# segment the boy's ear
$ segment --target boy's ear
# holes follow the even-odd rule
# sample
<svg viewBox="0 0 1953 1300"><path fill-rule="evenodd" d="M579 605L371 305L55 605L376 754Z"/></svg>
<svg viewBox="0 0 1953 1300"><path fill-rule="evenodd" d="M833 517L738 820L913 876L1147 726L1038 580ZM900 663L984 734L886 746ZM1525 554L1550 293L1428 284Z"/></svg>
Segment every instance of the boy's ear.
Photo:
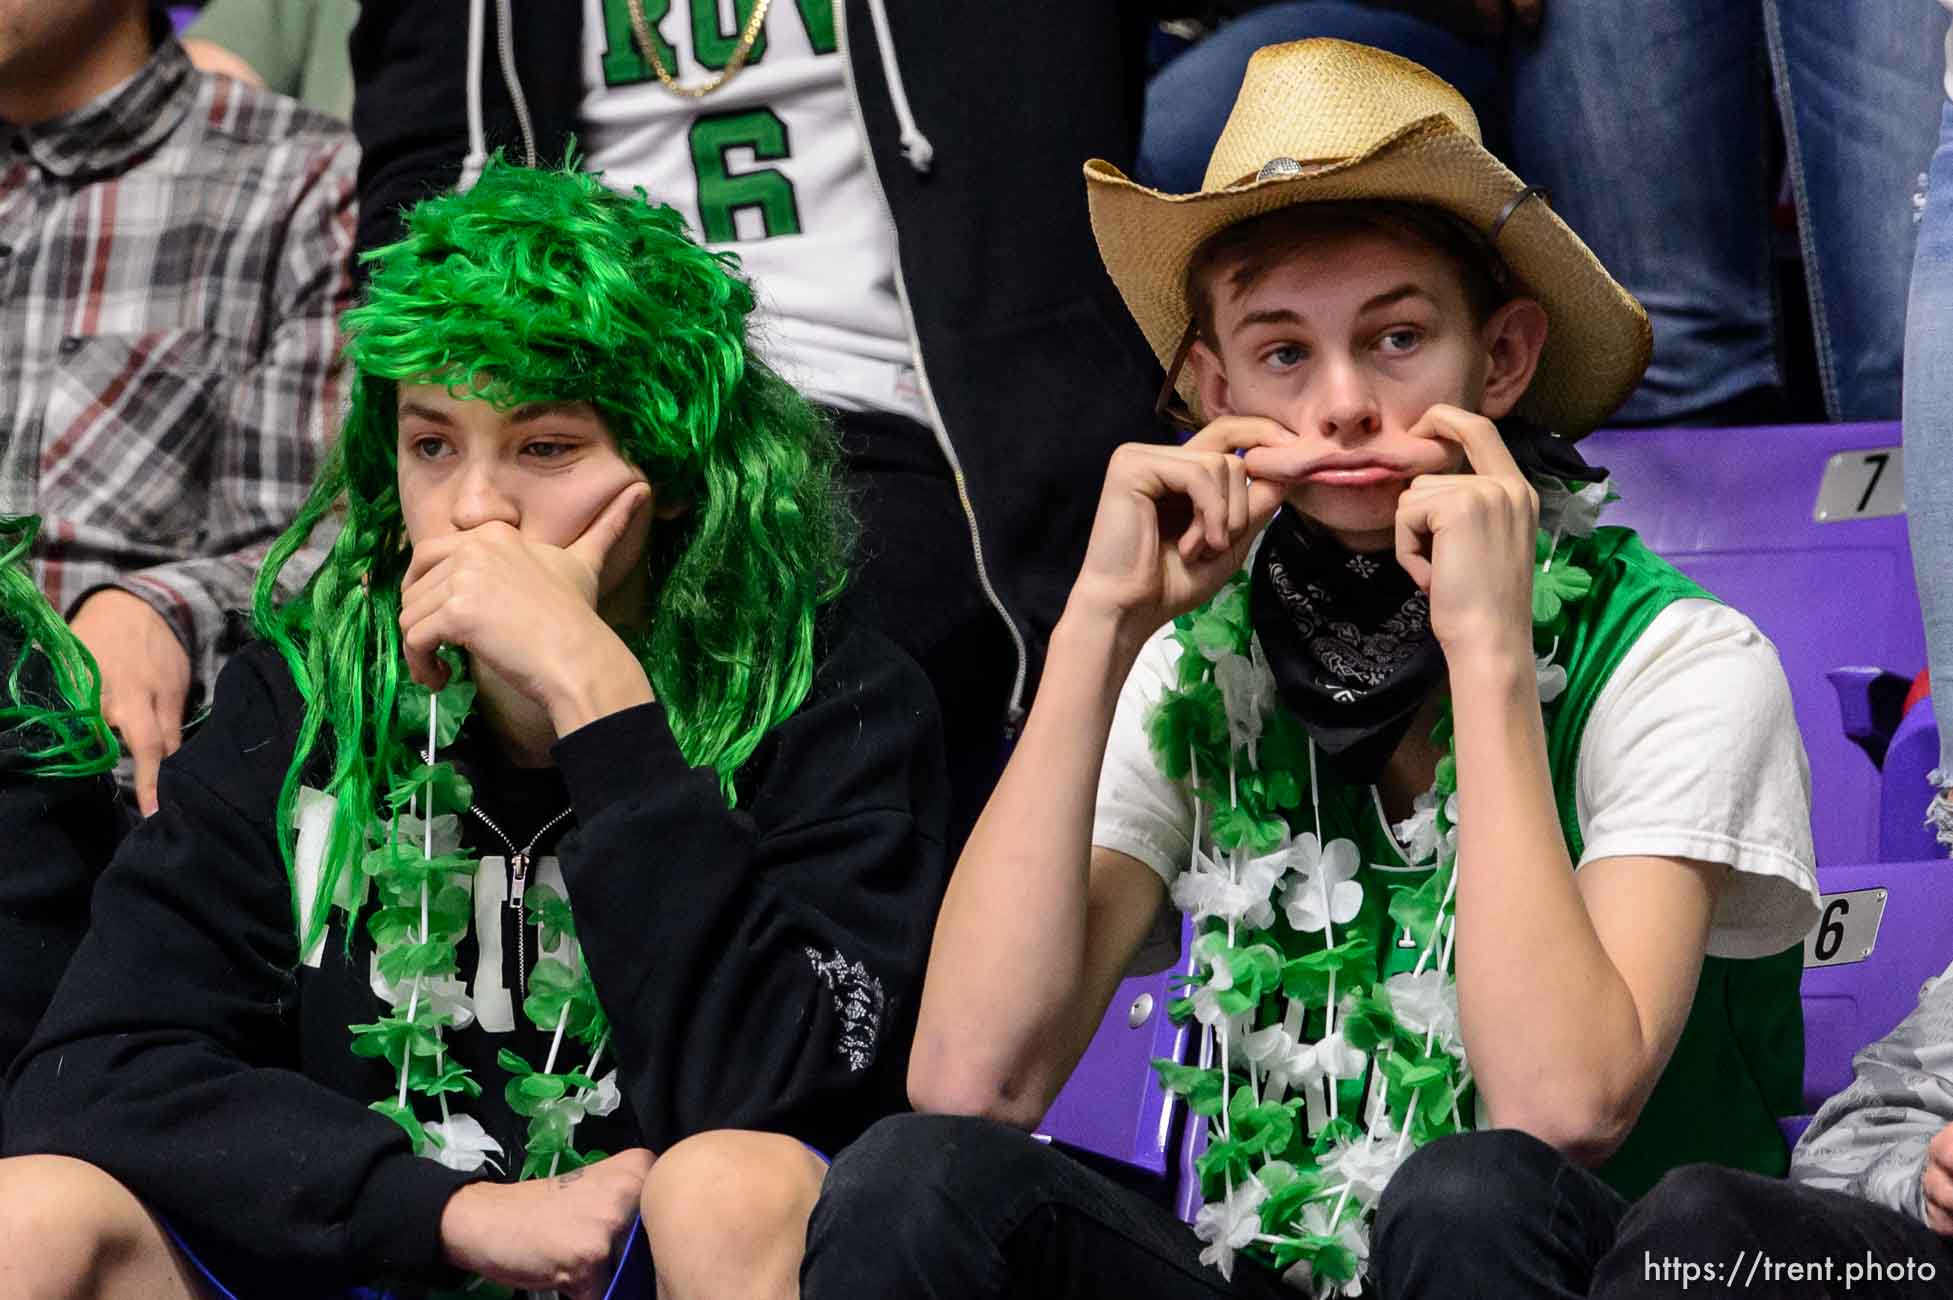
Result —
<svg viewBox="0 0 1953 1300"><path fill-rule="evenodd" d="M1229 394L1229 387L1222 360L1204 339L1197 338L1189 353L1186 364L1194 375L1200 408L1198 413L1203 420L1210 421L1234 413Z"/></svg>
<svg viewBox="0 0 1953 1300"><path fill-rule="evenodd" d="M1480 413L1493 420L1509 415L1527 390L1535 374L1548 331L1548 318L1542 306L1534 299L1522 297L1510 300L1495 311L1481 329L1481 339L1488 360Z"/></svg>

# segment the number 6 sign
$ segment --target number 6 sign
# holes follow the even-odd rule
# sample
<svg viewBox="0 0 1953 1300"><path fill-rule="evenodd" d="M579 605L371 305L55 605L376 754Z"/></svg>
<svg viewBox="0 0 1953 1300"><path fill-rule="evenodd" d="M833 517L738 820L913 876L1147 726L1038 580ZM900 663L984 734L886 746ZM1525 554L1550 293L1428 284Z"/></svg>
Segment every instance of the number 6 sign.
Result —
<svg viewBox="0 0 1953 1300"><path fill-rule="evenodd" d="M1873 952L1888 897L1885 889L1867 889L1820 896L1820 918L1805 939L1804 968L1808 968L1855 963L1867 959Z"/></svg>

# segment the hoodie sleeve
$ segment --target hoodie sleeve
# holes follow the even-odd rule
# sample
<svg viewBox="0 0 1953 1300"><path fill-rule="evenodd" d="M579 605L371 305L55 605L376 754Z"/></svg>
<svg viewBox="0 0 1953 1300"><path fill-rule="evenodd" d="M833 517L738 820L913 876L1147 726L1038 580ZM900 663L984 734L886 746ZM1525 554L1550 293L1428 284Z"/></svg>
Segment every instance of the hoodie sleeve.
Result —
<svg viewBox="0 0 1953 1300"><path fill-rule="evenodd" d="M556 755L577 812L578 828L558 849L585 957L613 1029L622 1087L649 1147L660 1151L693 1132L730 1127L785 1132L831 1155L881 1116L906 1108L904 1075L930 937L946 881L943 755L934 698L919 669L886 640L859 630L836 643L806 703L767 737L740 809L728 809L714 772L685 763L659 704L640 706L602 718L558 741Z"/></svg>
<svg viewBox="0 0 1953 1300"><path fill-rule="evenodd" d="M289 1277L325 1283L394 1275L437 1276L443 1272L438 1220L450 1194L471 1179L413 1155L406 1137L391 1121L299 1074L297 946L285 868L271 832L276 795L290 757L300 708L280 661L267 647L255 646L235 657L221 676L211 717L161 770L161 811L130 833L117 851L94 894L91 923L48 1012L11 1076L5 1123L6 1154L53 1153L85 1160L111 1174L220 1261L278 1266Z"/></svg>

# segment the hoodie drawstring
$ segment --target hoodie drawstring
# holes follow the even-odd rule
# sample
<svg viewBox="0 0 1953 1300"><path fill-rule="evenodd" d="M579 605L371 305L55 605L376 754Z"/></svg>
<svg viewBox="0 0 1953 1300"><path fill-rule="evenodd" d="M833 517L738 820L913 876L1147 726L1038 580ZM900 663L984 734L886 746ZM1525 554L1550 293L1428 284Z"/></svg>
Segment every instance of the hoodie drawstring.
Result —
<svg viewBox="0 0 1953 1300"><path fill-rule="evenodd" d="M915 172L925 174L931 169L935 148L917 125L909 103L901 70L895 54L886 11L886 0L867 0L867 5L874 28L885 79L898 126L900 144L905 157Z"/></svg>
<svg viewBox="0 0 1953 1300"><path fill-rule="evenodd" d="M470 0L467 39L467 118L469 146L457 184L458 191L470 188L485 167L488 152L482 105L482 84L484 73L484 25L486 0ZM496 0L498 59L504 84L508 91L522 139L525 166L537 165L537 151L532 121L515 66L512 37L512 0Z"/></svg>

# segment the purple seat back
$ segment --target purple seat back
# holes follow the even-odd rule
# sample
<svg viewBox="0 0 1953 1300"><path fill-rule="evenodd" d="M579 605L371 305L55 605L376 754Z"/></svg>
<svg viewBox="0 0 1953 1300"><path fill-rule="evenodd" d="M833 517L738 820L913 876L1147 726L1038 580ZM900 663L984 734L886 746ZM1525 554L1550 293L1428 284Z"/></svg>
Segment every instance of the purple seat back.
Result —
<svg viewBox="0 0 1953 1300"><path fill-rule="evenodd" d="M1095 1035L1066 1084L1049 1109L1037 1134L1126 1163L1156 1176L1165 1177L1184 1107L1161 1087L1150 1061L1160 1057L1182 1061L1189 1032L1168 1020L1166 1005L1174 994L1168 984L1188 959L1189 945L1182 927L1181 967L1128 979L1120 984Z"/></svg>
<svg viewBox="0 0 1953 1300"><path fill-rule="evenodd" d="M1932 791L1927 776L1938 763L1939 733L1933 701L1930 696L1918 702L1903 718L1890 741L1884 762L1879 823L1879 860L1904 861L1946 856L1923 815ZM1953 932L1953 916L1948 917L1949 930Z"/></svg>
<svg viewBox="0 0 1953 1300"><path fill-rule="evenodd" d="M1819 523L1813 516L1827 463L1835 452L1899 445L1896 423L1705 429L1603 430L1581 444L1589 459L1610 469L1622 498L1609 512L1608 521L1635 527L1650 546L1721 599L1752 618L1779 649L1811 766L1817 862L1868 862L1879 856L1881 781L1869 758L1846 737L1828 670L1868 664L1910 677L1925 664L1924 639L1903 515Z"/></svg>
<svg viewBox="0 0 1953 1300"><path fill-rule="evenodd" d="M1807 941L1802 987L1805 1030L1805 1103L1812 1111L1851 1081L1851 1058L1858 1050L1888 1033L1913 1009L1925 983L1942 972L1953 959L1953 866L1943 854L1916 861L1819 866L1818 876L1825 903L1818 927ZM1842 926L1851 910L1883 902L1883 911L1867 957L1824 966L1810 965L1814 948L1823 955L1827 926ZM1868 897L1864 891L1883 892L1885 898Z"/></svg>

